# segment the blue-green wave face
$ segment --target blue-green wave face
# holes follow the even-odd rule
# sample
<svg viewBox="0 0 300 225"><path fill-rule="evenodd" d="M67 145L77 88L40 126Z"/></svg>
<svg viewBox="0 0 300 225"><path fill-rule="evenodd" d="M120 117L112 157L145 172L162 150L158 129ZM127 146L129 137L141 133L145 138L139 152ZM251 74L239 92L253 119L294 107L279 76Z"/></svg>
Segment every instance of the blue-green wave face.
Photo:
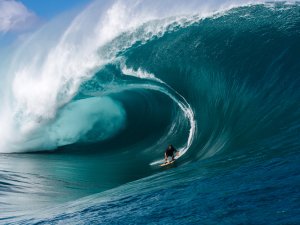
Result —
<svg viewBox="0 0 300 225"><path fill-rule="evenodd" d="M161 149L170 142L180 146L182 151L187 153L185 160L196 160L212 156L221 152L242 154L233 149L245 149L252 143L256 143L278 135L286 131L283 127L293 127L297 123L299 94L297 88L299 84L298 65L300 41L299 32L299 5L257 5L235 8L213 16L201 19L197 19L193 16L169 24L165 32L161 35L155 36L145 42L136 42L130 47L117 53L117 59L105 66L96 73L92 80L85 82L81 87L77 98L84 98L90 95L97 96L107 92L114 99L121 102L127 114L127 125L119 134L118 138L126 137L126 142L120 142L122 147L140 142L142 132L145 138L157 134L165 140L155 139L148 143L149 148ZM161 22L154 21L143 25L133 33L126 33L113 40L112 44L129 39L131 35L137 35L146 28Z"/></svg>
<svg viewBox="0 0 300 225"><path fill-rule="evenodd" d="M101 191L161 172L158 164L162 162L164 150L168 144L173 144L180 152L177 162L177 169L183 173L170 180L163 175L161 179L153 178L158 186L165 187L164 181L175 182L194 180L215 176L219 172L238 167L244 164L288 155L297 156L299 147L300 105L299 99L300 95L300 5L284 3L252 4L232 6L215 2L201 4L194 1L185 4L177 2L169 8L163 3L151 4L147 1L131 5L120 1L113 3L94 3L67 25L54 21L35 34L11 56L11 63L4 72L0 101L0 153L46 152L50 154L31 154L35 167L27 166L28 174L37 169L47 177L50 173L59 180L68 180L68 185L49 181L53 186L46 196L52 198L56 185L62 188L62 193L68 193L70 197L61 197L61 202ZM141 185L146 193L151 177L139 183L132 184L136 192L142 195L137 187ZM82 204L89 209L89 204L97 205L104 196L99 196L91 201L87 200ZM50 32L55 29L60 31L52 34L51 41L46 42ZM121 188L116 193L121 196L123 191L130 195L130 191ZM205 172L191 169L205 166ZM47 199L44 203L59 200ZM45 155L51 159L45 163ZM250 166L249 170L255 170L256 166ZM206 223L218 221L209 219ZM74 190L69 191L69 184ZM43 190L44 185L38 187ZM45 43L44 48L39 47ZM197 190L202 190L198 185Z"/></svg>

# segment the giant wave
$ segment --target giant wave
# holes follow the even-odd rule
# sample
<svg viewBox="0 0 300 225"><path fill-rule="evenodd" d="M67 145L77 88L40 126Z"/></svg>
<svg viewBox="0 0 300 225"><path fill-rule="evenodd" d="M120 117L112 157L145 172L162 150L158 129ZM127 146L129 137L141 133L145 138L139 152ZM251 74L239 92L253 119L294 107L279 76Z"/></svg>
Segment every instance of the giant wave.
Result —
<svg viewBox="0 0 300 225"><path fill-rule="evenodd" d="M276 210L275 206L286 213L276 214L282 223L294 222L289 219L296 216L297 204L292 200L300 196L291 189L284 189L280 184L285 182L296 187L299 140L299 97L300 7L298 3L264 3L231 5L226 2L221 5L214 2L203 4L192 1L186 4L178 2L161 3L116 1L101 3L95 2L67 24L58 25L58 21L53 21L34 35L12 54L9 67L2 70L0 121L0 152L9 153L52 151L63 156L75 154L84 155L102 154L116 164L108 175L125 168L132 173L137 169L126 164L136 164L141 169L134 176L120 175L117 184L109 185L108 189L140 178L144 179L68 204L69 213L61 213L59 206L52 214L45 212L36 217L31 215L22 222L40 222L46 219L76 221L79 213L89 222L93 221L94 212L102 218L98 222L108 223L115 209L124 212L124 206L130 206L137 215L144 215L133 206L147 207L150 215L155 214L150 206L154 200L150 197L164 192L164 188L174 188L174 197L191 203L189 207L177 202L188 218L178 216L178 222L226 223L225 218L234 223L239 221L254 222ZM177 161L176 171L161 173L157 165L161 160L165 146L170 143L174 144L181 152L181 157ZM268 187L272 189L264 195L286 194L293 199L284 198L288 206L281 205L277 200L260 203L261 199L248 195L247 191L264 190ZM217 205L226 198L226 193L232 197L241 198L236 207L227 202L222 209L226 215L218 212ZM200 198L210 205L213 215L207 217L199 211L201 203L194 202L194 198ZM264 170L270 179L265 184L245 185L249 180L261 178ZM240 179L231 178L238 185L234 195L229 182L224 180L223 175L231 179L230 171ZM244 213L254 215L252 207L261 207L262 211L250 220L240 216ZM125 213L121 213L118 222L134 223L134 218ZM269 164L279 156L285 159L274 166L281 169L273 173ZM48 36L58 26L62 26L49 43L41 48ZM195 210L201 216L201 220L188 212L184 207ZM241 213L234 217L228 211L228 206ZM161 223L169 223L167 215L160 215ZM215 198L205 190L205 185L215 192ZM147 218L148 222L160 223L154 218ZM194 195L188 196L188 190L195 190ZM155 206L165 211L167 205ZM106 198L112 195L117 195L116 200ZM245 175L247 170L254 170L250 175ZM214 186L214 182L221 186L219 190ZM175 209L176 205L171 203L170 208ZM144 203L140 200L150 196ZM288 174L295 178L290 181ZM182 194L175 191L184 189ZM113 205L115 200L120 204Z"/></svg>

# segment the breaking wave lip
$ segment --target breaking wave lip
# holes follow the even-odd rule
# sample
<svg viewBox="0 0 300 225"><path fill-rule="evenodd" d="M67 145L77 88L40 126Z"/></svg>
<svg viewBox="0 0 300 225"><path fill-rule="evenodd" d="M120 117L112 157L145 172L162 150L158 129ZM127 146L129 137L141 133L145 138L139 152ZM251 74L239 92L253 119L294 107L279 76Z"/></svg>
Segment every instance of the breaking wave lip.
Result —
<svg viewBox="0 0 300 225"><path fill-rule="evenodd" d="M11 64L4 74L11 76L2 85L6 86L5 96L1 99L3 103L0 113L0 123L3 127L0 132L0 152L19 152L35 150L42 150L47 143L29 145L26 149L23 149L22 144L33 139L36 132L43 126L48 125L57 119L60 110L72 101L82 82L91 78L97 70L116 59L118 54L138 42L144 43L153 38L162 36L167 31L181 27L188 26L202 18L215 15L217 11L224 11L241 5L254 4L261 1L249 1L232 4L227 1L223 3L207 3L207 7L201 7L198 1L192 1L188 3L176 2L180 7L158 9L154 7L167 3L160 3L133 1L127 2L118 1L111 3L107 2L103 3L95 2L90 5L69 24L65 25L67 29L60 35L56 35L56 42L44 47L46 50L41 51L38 44L44 42L51 31L44 28L23 45L12 59ZM190 121L191 126L190 135L187 142L187 146L191 145L196 128L191 108L184 98L179 96L178 104ZM124 35L129 38L118 43L118 37ZM182 153L186 151L188 147L182 147ZM191 13L195 16L184 16ZM99 17L99 7L102 11Z"/></svg>
<svg viewBox="0 0 300 225"><path fill-rule="evenodd" d="M67 28L65 32L57 39L57 43L50 43L53 45L45 47L47 52L39 50L35 42L39 43L46 39L48 32L44 33L45 29L38 33L22 46L13 59L9 74L16 74L8 79L8 90L3 101L8 103L0 113L2 126L5 127L0 134L1 141L0 152L16 152L41 150L47 146L52 145L47 143L32 142L41 127L47 125L57 119L58 112L69 103L76 93L82 81L89 79L94 75L95 71L114 59L116 53L121 50L118 45L109 49L109 52L99 50L124 31L133 30L141 25L146 21L152 20L159 17L156 15L149 15L139 9L133 8L129 8L129 13L125 10L129 7L121 1L118 1L112 5L108 7L99 22L95 22L91 23L98 13L95 9L99 5L95 2L76 18L73 21ZM154 24L154 26L146 27L147 33L132 37L126 40L126 44L122 43L122 48L129 47L137 41L150 39L157 34L161 35L165 32L167 27L171 22L168 20L160 24ZM27 148L23 149L22 142L29 144ZM33 52L31 57L28 56L27 52ZM130 17L130 11L134 15ZM174 23L174 18L170 20ZM30 48L31 51L26 51Z"/></svg>

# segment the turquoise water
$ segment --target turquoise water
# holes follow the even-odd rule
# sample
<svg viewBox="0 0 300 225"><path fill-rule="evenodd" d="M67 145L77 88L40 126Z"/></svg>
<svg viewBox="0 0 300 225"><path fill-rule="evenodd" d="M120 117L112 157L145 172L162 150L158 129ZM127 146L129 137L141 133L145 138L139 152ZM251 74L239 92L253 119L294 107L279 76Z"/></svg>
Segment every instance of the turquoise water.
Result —
<svg viewBox="0 0 300 225"><path fill-rule="evenodd" d="M135 6L137 11L128 11L129 16L136 13L140 23L129 23L136 20L121 13L124 6L117 3L103 7L99 17L100 25L95 20L99 3L95 3L72 21L64 35L54 34L52 40L41 51L34 43L42 43L47 36L47 28L56 27L56 21L40 31L14 54L8 70L13 76L2 81L1 125L8 131L0 134L2 139L0 161L0 223L39 224L73 223L78 224L254 224L298 224L300 220L299 120L300 50L300 4L273 3L238 6L209 14L197 13L197 7L183 14L171 11L162 16L140 17L144 9L150 13L154 9L145 3ZM171 142L180 152L180 156L173 165L166 168L159 167L166 147ZM35 61L27 55L38 53L40 57Z"/></svg>

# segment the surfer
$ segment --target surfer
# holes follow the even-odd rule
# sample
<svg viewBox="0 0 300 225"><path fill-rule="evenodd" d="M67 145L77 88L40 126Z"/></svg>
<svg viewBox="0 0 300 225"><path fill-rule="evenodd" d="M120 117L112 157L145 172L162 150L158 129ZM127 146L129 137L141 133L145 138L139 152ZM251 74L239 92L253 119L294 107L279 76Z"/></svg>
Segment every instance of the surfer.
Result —
<svg viewBox="0 0 300 225"><path fill-rule="evenodd" d="M178 153L178 151L171 145L169 145L165 152L165 162L168 162L168 157L172 157L172 161L174 161L175 153L179 154Z"/></svg>

